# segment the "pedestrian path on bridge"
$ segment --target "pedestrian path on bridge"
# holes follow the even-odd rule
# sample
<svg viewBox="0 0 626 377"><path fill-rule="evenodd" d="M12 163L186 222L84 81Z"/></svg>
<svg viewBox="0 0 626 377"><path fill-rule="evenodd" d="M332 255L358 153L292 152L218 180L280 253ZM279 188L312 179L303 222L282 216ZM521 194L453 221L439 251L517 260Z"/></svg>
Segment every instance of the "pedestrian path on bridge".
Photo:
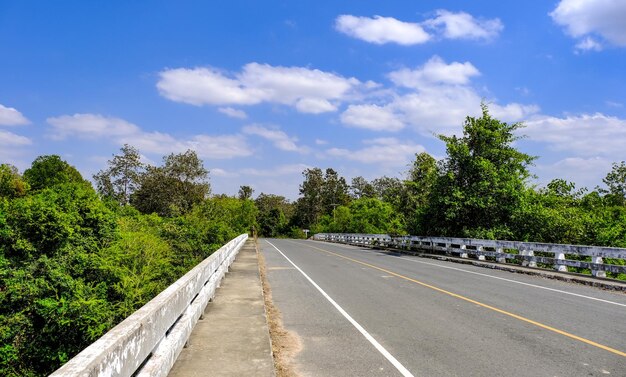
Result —
<svg viewBox="0 0 626 377"><path fill-rule="evenodd" d="M206 307L203 317L196 325L186 347L181 353L169 374L170 377L219 376L271 376L275 375L261 283L259 273L257 252L254 240L249 238L241 250L213 300Z"/></svg>

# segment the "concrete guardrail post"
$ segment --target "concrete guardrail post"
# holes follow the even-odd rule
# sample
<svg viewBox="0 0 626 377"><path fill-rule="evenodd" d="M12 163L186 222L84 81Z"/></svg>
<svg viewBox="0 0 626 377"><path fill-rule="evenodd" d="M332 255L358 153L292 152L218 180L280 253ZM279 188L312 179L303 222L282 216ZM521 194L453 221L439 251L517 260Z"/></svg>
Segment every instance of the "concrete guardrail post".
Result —
<svg viewBox="0 0 626 377"><path fill-rule="evenodd" d="M561 252L556 252L555 255L555 263L554 267L557 271L564 272L568 272L568 269L566 265L560 264L556 261L561 260L565 260L565 253Z"/></svg>
<svg viewBox="0 0 626 377"><path fill-rule="evenodd" d="M468 254L466 250L466 245L462 244L461 246L460 244L460 257L463 258L468 258Z"/></svg>
<svg viewBox="0 0 626 377"><path fill-rule="evenodd" d="M477 246L477 250L478 260L484 261L485 259L485 255L481 253L484 251L484 247L482 246Z"/></svg>
<svg viewBox="0 0 626 377"><path fill-rule="evenodd" d="M596 268L592 268L592 276L604 278L606 278L606 272L602 270L600 270ZM594 256L592 258L592 263L597 264L603 264L603 259L602 257Z"/></svg>
<svg viewBox="0 0 626 377"><path fill-rule="evenodd" d="M497 247L496 250L496 262L499 263L506 263L506 257L503 255L497 255L500 254L504 254L504 248L502 247Z"/></svg>
<svg viewBox="0 0 626 377"><path fill-rule="evenodd" d="M531 257L530 259L526 258L524 258L522 262L522 266L536 268L537 266L536 261L534 257L534 251L532 250L531 250L524 249L520 250L520 255L525 256Z"/></svg>

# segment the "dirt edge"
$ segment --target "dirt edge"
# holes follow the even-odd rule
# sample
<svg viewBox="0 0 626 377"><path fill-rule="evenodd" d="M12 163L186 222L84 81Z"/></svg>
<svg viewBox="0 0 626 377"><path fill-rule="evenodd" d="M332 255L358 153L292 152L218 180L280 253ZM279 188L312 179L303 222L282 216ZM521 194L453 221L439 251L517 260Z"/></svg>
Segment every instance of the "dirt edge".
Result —
<svg viewBox="0 0 626 377"><path fill-rule="evenodd" d="M258 241L255 239L256 248L258 257L260 277L261 281L270 336L271 345L276 375L278 377L298 377L299 375L293 362L294 357L301 351L302 346L298 336L292 332L287 330L283 326L282 319L280 311L273 305L271 287L267 278L267 274L265 260L259 249Z"/></svg>

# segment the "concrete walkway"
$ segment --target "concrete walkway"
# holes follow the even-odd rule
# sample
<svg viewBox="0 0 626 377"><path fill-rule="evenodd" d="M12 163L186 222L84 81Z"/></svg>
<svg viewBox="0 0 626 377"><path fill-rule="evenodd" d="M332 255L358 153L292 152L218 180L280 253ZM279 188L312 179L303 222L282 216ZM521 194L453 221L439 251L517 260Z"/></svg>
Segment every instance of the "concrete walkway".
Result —
<svg viewBox="0 0 626 377"><path fill-rule="evenodd" d="M189 340L189 345L181 353L169 375L174 377L191 376L275 376L269 335L259 274L256 248L253 240L248 240L239 253L229 272L224 279L213 300L205 309L204 316L197 324Z"/></svg>

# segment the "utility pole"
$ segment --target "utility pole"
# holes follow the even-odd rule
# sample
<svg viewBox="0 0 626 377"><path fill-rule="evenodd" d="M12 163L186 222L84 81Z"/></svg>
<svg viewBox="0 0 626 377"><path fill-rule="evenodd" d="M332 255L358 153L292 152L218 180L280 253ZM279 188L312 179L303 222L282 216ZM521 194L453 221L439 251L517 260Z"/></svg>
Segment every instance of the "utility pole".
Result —
<svg viewBox="0 0 626 377"><path fill-rule="evenodd" d="M333 206L333 221L335 221L335 211L336 207L340 205L341 204L333 203L329 204L332 206Z"/></svg>

